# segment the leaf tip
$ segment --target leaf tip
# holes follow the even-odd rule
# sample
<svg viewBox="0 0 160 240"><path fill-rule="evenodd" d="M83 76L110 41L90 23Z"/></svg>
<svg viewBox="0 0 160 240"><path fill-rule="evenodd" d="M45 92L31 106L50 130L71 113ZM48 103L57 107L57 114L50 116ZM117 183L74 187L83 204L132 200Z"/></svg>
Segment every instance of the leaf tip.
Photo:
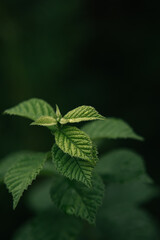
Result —
<svg viewBox="0 0 160 240"><path fill-rule="evenodd" d="M2 116L3 115L9 114L8 110L6 110L2 112Z"/></svg>
<svg viewBox="0 0 160 240"><path fill-rule="evenodd" d="M32 122L31 124L30 122L30 126L38 125L34 122Z"/></svg>
<svg viewBox="0 0 160 240"><path fill-rule="evenodd" d="M141 141L141 142L145 141L145 138L139 135L138 136L137 134L135 139Z"/></svg>

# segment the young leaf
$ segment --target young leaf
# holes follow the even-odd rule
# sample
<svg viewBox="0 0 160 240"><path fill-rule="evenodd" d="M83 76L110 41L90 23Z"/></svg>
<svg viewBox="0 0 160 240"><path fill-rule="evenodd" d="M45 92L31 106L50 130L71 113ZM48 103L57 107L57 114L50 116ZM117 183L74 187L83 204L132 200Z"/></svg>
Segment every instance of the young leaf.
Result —
<svg viewBox="0 0 160 240"><path fill-rule="evenodd" d="M82 129L85 132L92 138L90 139L97 139L104 138L115 139L120 138L124 139L129 138L142 141L143 139L141 136L137 135L129 125L122 120L120 119L110 118L108 118L103 121L98 121L91 123L86 124Z"/></svg>
<svg viewBox="0 0 160 240"><path fill-rule="evenodd" d="M96 108L94 108L90 106L81 106L74 109L75 110L70 111L61 119L60 123L63 124L70 123L74 123L83 121L98 120L96 119L104 120L105 118L98 113L95 109Z"/></svg>
<svg viewBox="0 0 160 240"><path fill-rule="evenodd" d="M60 120L62 117L60 110L57 104L56 106L56 115L58 120Z"/></svg>
<svg viewBox="0 0 160 240"><path fill-rule="evenodd" d="M25 117L35 121L37 119L42 116L50 116L54 118L56 118L56 115L53 109L48 103L43 100L36 98L32 98L34 99L30 99L19 104L12 108L8 109L4 112L5 114L14 115Z"/></svg>
<svg viewBox="0 0 160 240"><path fill-rule="evenodd" d="M4 181L7 186L8 190L12 193L13 199L13 208L15 209L23 193L37 176L40 172L46 160L46 154L42 153L30 153L28 154L23 154L13 166L6 173Z"/></svg>
<svg viewBox="0 0 160 240"><path fill-rule="evenodd" d="M93 157L93 150L92 143L90 139L87 134L75 127L68 126L64 126L58 130L54 133L55 135L55 139L56 143L62 151L69 154L70 156L75 157L81 158L85 160L92 161Z"/></svg>
<svg viewBox="0 0 160 240"><path fill-rule="evenodd" d="M104 191L104 187L103 183L101 179L98 175L94 175L93 177L92 184L93 188L89 188L81 184L76 182L72 182L66 179L61 177L57 178L57 182L55 179L51 190L51 197L55 205L67 214L71 215L75 215L76 217L80 217L83 219L87 220L90 224L94 224L96 219L96 214L98 209L102 202Z"/></svg>
<svg viewBox="0 0 160 240"><path fill-rule="evenodd" d="M90 162L79 158L73 157L69 156L71 155L66 154L55 144L52 149L52 151L53 161L58 172L71 180L75 179L76 180L81 182L85 184L86 186L91 187L91 183L92 171L95 164L95 163Z"/></svg>
<svg viewBox="0 0 160 240"><path fill-rule="evenodd" d="M31 123L31 125L46 126L46 127L51 126L53 126L57 124L57 122L55 118L48 116L43 116L39 118L36 120L37 121Z"/></svg>
<svg viewBox="0 0 160 240"><path fill-rule="evenodd" d="M54 212L52 208L50 211L46 211L40 214L22 227L18 230L13 239L14 240L25 240L23 239L30 240L76 240L79 233L81 229L81 224L79 220L74 218L70 216L67 216Z"/></svg>
<svg viewBox="0 0 160 240"><path fill-rule="evenodd" d="M100 158L100 160L97 165L97 169L98 173L105 177L107 181L114 182L124 182L141 180L143 182L150 182L152 181L147 174L145 168L144 162L141 156L134 152L130 150L126 149L118 149L120 150L115 150L111 152L106 154Z"/></svg>

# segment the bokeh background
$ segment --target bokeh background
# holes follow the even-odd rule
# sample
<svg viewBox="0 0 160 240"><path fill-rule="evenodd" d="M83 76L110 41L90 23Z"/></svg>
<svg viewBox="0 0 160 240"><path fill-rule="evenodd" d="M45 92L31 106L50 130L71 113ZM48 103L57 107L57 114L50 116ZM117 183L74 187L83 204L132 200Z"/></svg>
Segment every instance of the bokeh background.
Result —
<svg viewBox="0 0 160 240"><path fill-rule="evenodd" d="M102 115L123 118L141 135L145 137L145 143L139 143L132 141L122 141L112 142L112 147L118 145L129 146L144 156L148 173L154 180L157 186L160 186L159 169L159 104L158 100L160 83L160 33L159 29L160 23L159 7L156 1L147 0L138 2L132 1L125 2L117 0L104 1L100 0L28 0L0 0L0 112L24 100L34 97L42 98L54 106L57 102L63 114L80 105L93 105ZM52 144L52 137L46 129L29 126L29 120L0 116L0 154L1 158L9 153L23 149L28 149L40 151L48 151ZM29 217L31 213L25 209L22 202L16 212L12 212L11 198L4 186L0 186L0 210L1 220L0 229L6 240L10 238L15 229L21 222ZM155 198L146 206L159 222L159 199Z"/></svg>

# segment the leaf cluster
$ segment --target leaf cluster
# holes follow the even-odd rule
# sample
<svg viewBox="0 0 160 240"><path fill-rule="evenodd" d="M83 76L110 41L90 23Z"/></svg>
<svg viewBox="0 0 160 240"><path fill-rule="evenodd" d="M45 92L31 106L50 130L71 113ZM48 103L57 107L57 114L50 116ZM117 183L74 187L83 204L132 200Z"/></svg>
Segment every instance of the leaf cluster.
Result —
<svg viewBox="0 0 160 240"><path fill-rule="evenodd" d="M99 159L97 148L94 141L96 139L115 139L120 138L124 139L129 138L137 140L143 140L143 138L136 134L130 126L120 119L106 118L101 115L91 106L81 106L74 109L62 116L59 108L56 104L56 111L46 102L40 99L35 98L23 102L12 108L5 110L5 114L21 116L28 118L33 121L31 125L43 126L48 128L54 137L52 149L48 153L26 152L19 152L8 156L0 162L0 181L4 182L11 193L13 197L13 208L15 209L23 193L38 175L51 177L51 182L48 189L44 184L44 192L42 187L37 191L31 195L29 202L31 203L32 208L41 213L34 219L16 233L14 240L24 239L24 235L29 239L41 240L42 239L50 240L55 239L75 239L80 230L80 223L79 219L86 221L90 224L95 224L98 210L101 205L104 196L105 184L119 184L132 183L137 180L144 184L153 182L146 173L143 159L138 155L132 151L125 149L120 149L106 154ZM84 121L91 121L98 120L93 122L88 123L81 129L68 124L78 123ZM50 195L51 199L45 198L46 189ZM61 219L62 232L59 227ZM60 209L61 214L55 210Z"/></svg>

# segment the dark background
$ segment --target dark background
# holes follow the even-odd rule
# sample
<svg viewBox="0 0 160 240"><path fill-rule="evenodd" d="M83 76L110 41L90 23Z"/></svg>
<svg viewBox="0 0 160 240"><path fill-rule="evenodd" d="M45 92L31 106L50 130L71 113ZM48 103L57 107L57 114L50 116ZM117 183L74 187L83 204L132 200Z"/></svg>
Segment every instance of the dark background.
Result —
<svg viewBox="0 0 160 240"><path fill-rule="evenodd" d="M160 17L158 3L152 0L138 1L131 1L125 2L118 0L110 0L106 1L98 0L37 0L0 0L0 112L24 100L34 97L42 98L54 106L57 102L63 114L80 105L93 105L102 115L123 118L141 135L145 137L145 143L131 141L120 143L125 146L129 146L144 156L148 172L158 186L160 185L159 170L159 104L158 100L160 81ZM28 149L40 151L48 151L52 144L52 137L46 129L30 127L27 119L0 116L0 154L1 158L11 152L23 149ZM0 185L0 200L1 230L6 240L11 236L17 226L31 215L21 203L14 213L11 204L11 198L4 186ZM147 207L158 220L159 216L159 199L154 199Z"/></svg>

